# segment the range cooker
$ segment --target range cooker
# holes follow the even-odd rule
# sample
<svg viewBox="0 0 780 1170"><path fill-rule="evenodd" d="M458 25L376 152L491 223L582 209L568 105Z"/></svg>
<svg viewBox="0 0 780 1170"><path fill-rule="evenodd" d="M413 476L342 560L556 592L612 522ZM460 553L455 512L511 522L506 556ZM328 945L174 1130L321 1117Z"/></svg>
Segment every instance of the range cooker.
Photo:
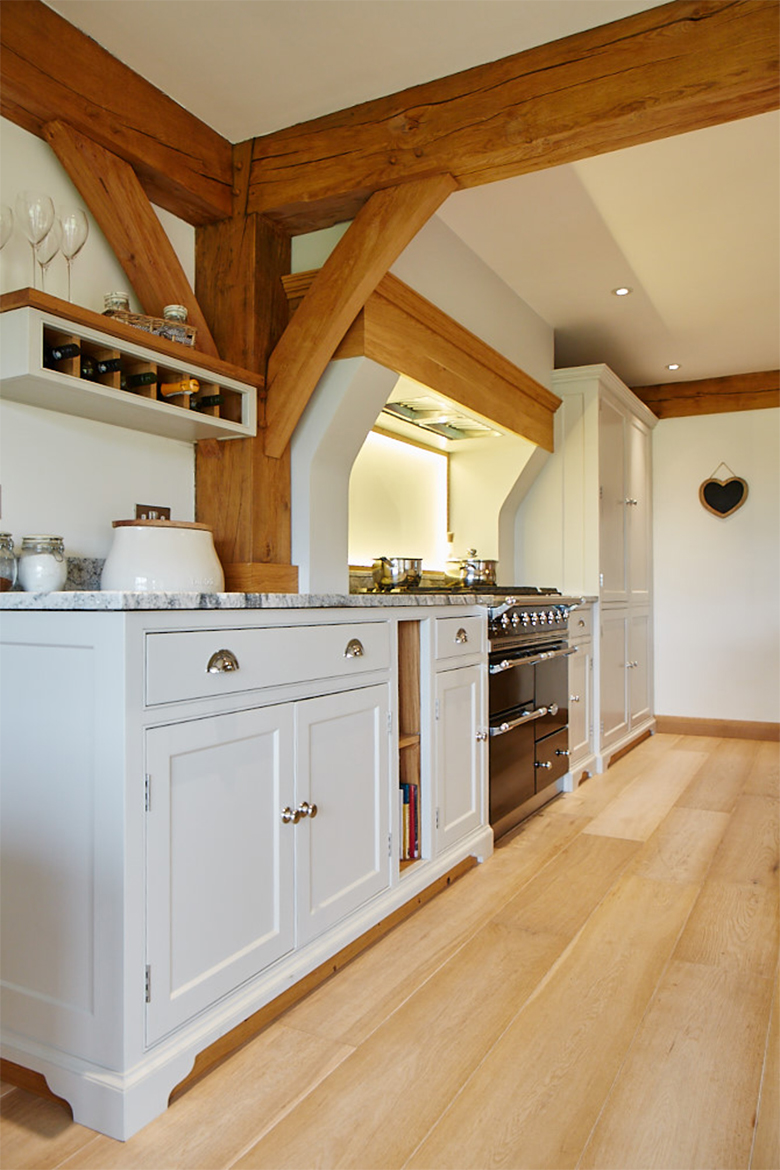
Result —
<svg viewBox="0 0 780 1170"><path fill-rule="evenodd" d="M568 646L568 621L571 605L558 600L557 591L545 590L543 600L527 596L507 597L488 611L489 660L489 787L490 821L497 839L557 794L557 780L568 771L568 657L576 651Z"/></svg>

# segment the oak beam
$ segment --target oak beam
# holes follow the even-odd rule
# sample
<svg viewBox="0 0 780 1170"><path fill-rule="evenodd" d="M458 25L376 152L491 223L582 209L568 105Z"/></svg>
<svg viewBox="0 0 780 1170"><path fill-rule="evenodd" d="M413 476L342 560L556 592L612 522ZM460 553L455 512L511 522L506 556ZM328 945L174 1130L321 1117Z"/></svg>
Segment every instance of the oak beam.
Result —
<svg viewBox="0 0 780 1170"><path fill-rule="evenodd" d="M131 166L125 161L62 122L50 122L43 127L43 134L89 207L147 314L162 317L164 305L175 303L187 306L189 323L197 329L197 347L205 353L219 356L214 339L174 249Z"/></svg>
<svg viewBox="0 0 780 1170"><path fill-rule="evenodd" d="M675 0L669 4L422 85L255 139L248 208L281 221L296 234L352 218L371 193L409 180L442 173L453 174L461 188L480 185L775 109L780 103L778 64L778 9L775 0Z"/></svg>
<svg viewBox="0 0 780 1170"><path fill-rule="evenodd" d="M211 525L229 589L252 592L297 590L297 570L291 564L291 538L290 515L291 485L289 445L278 460L265 456L263 431L254 438L232 440L228 443L204 442L196 446L196 518ZM254 215L245 216L241 195L243 178L248 179L248 149L243 143L234 148L237 183L234 217L196 230L196 290L224 357L263 372L270 352L286 326L289 314L281 278L290 272L291 236L281 228ZM260 400L257 413L262 425L265 403Z"/></svg>
<svg viewBox="0 0 780 1170"><path fill-rule="evenodd" d="M152 201L195 226L231 214L232 160L228 141L125 65L39 0L15 0L4 4L0 26L0 113L36 136L43 137L46 123L63 120L131 165Z"/></svg>
<svg viewBox="0 0 780 1170"><path fill-rule="evenodd" d="M316 276L304 300L269 359L267 383L265 452L278 459L284 451L319 379L348 328L390 266L456 186L450 175L442 175L377 192L361 210Z"/></svg>
<svg viewBox="0 0 780 1170"><path fill-rule="evenodd" d="M632 392L643 401L659 419L684 417L727 412L774 408L780 406L780 371L772 370L715 378L633 387Z"/></svg>

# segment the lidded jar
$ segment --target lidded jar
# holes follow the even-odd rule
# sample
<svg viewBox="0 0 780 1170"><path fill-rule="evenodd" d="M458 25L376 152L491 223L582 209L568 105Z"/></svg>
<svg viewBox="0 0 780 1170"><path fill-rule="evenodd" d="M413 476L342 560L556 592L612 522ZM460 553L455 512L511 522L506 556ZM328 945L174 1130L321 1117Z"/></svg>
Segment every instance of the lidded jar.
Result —
<svg viewBox="0 0 780 1170"><path fill-rule="evenodd" d="M7 591L13 588L16 580L17 566L12 535L8 533L0 533L0 591Z"/></svg>
<svg viewBox="0 0 780 1170"><path fill-rule="evenodd" d="M170 304L163 307L163 316L165 319L181 323L187 323L188 311L186 306L178 304Z"/></svg>
<svg viewBox="0 0 780 1170"><path fill-rule="evenodd" d="M18 571L21 588L27 591L44 592L59 591L64 588L67 575L67 563L64 550L64 542L61 536L37 534L23 537Z"/></svg>
<svg viewBox="0 0 780 1170"><path fill-rule="evenodd" d="M104 294L104 315L109 315L118 311L130 312L129 293L122 291L116 291Z"/></svg>

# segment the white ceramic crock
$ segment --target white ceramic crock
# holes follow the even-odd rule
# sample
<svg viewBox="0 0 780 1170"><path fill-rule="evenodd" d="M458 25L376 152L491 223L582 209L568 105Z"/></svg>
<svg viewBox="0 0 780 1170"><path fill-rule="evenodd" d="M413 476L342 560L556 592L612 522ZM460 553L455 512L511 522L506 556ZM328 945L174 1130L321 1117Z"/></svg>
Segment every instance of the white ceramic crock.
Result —
<svg viewBox="0 0 780 1170"><path fill-rule="evenodd" d="M212 531L208 525L186 522L153 520L113 521L114 538L101 575L101 589L106 590L149 592L220 592L224 590L224 574L214 547Z"/></svg>

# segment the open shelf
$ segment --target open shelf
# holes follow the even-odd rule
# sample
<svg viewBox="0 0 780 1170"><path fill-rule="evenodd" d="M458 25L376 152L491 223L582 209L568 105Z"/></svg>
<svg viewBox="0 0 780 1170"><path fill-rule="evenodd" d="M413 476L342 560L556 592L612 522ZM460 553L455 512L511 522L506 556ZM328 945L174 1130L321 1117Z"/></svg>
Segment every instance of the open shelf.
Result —
<svg viewBox="0 0 780 1170"><path fill-rule="evenodd" d="M130 325L28 289L0 296L0 343L3 349L0 370L0 397L25 404L161 436L188 441L245 437L257 434L257 393L262 391L264 379L187 346L142 332ZM91 379L82 376L82 358L119 366ZM57 362L47 356L52 346L78 344L80 354ZM198 389L166 398L161 387L184 383ZM154 379L134 388L122 388L123 383L140 374L154 375Z"/></svg>
<svg viewBox="0 0 780 1170"><path fill-rule="evenodd" d="M400 842L399 861L401 872L422 858L421 829L421 788L420 724L421 718L420 685L420 620L400 620L398 624L398 700L399 722L399 834Z"/></svg>

